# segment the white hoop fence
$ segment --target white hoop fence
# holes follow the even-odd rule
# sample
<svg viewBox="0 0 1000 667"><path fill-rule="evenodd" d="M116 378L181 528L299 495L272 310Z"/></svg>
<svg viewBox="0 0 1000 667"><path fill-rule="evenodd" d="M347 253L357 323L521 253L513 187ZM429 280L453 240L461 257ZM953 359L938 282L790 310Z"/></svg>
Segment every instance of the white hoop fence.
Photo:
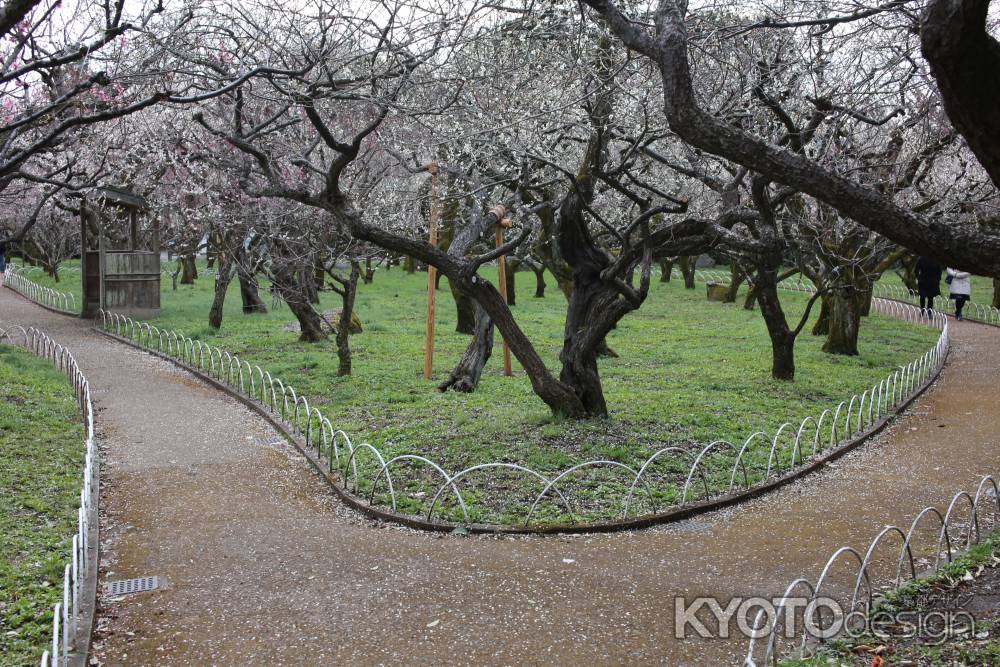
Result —
<svg viewBox="0 0 1000 667"><path fill-rule="evenodd" d="M483 463L452 472L426 456L413 453L392 455L366 442L358 444L290 385L265 369L216 346L115 313L100 310L95 321L99 329L193 368L243 397L271 416L356 507L427 529L465 525L489 530L517 525L527 529L581 524L576 507L582 501L599 504L595 515L615 518L604 523L648 522L655 517L748 494L786 482L877 430L933 378L946 360L949 342L947 317L936 312L928 321L915 306L874 298L872 309L920 326L931 326L941 331L936 344L918 358L898 368L877 383L800 422L785 422L773 433L755 432L742 441L715 440L699 448L663 447L633 465L602 459L590 460L557 472L537 470L514 462ZM497 474L521 476L539 490L524 501L511 501L503 484L490 483ZM488 507L503 507L506 513L501 521L487 521L471 515L469 498L484 498L495 493ZM605 493L597 500L585 492L597 470L604 475ZM447 521L434 517L448 513ZM524 519L512 520L513 512Z"/></svg>
<svg viewBox="0 0 1000 667"><path fill-rule="evenodd" d="M970 320L997 326L1000 326L1000 310L990 305L972 301L967 301L963 309L963 318ZM875 295L919 305L919 296L917 292L901 286L879 283L875 283ZM945 305L943 312L953 315L955 314L955 302L945 297L935 297L935 304L944 301Z"/></svg>
<svg viewBox="0 0 1000 667"><path fill-rule="evenodd" d="M27 274L38 267L17 267L8 263L5 272L5 285L26 298L34 302L56 311L67 314L76 315L80 314L78 303L74 294L60 291L39 285L28 278Z"/></svg>
<svg viewBox="0 0 1000 667"><path fill-rule="evenodd" d="M975 491L959 491L943 511L930 505L917 513L907 529L894 525L884 526L864 550L845 545L834 552L816 579L798 578L789 584L772 614L757 613L743 667L772 664L776 665L782 653L804 652L812 648L806 627L828 631L834 621L831 613L824 618L822 600L839 593L850 604L841 606L844 618L857 609L863 613L855 619L861 621L877 600L875 590L888 583L893 590L906 580L915 580L933 573L1000 525L1000 496L996 478L991 475L982 478ZM792 598L806 601L802 617L785 617ZM921 554L934 563L921 572ZM783 652L778 645L779 641L790 643L789 649ZM844 621L842 631L857 629ZM898 558L893 547L898 544Z"/></svg>
<svg viewBox="0 0 1000 667"><path fill-rule="evenodd" d="M52 340L47 334L33 327L25 328L14 325L0 329L0 343L20 346L37 356L48 360L68 376L72 383L76 400L85 426L85 459L76 534L72 536L71 551L64 569L62 601L54 606L51 649L44 652L40 663L41 667L58 667L67 665L70 651L85 649L92 623L93 601L84 589L89 576L95 575L97 547L97 448L95 443L93 409L89 384L71 353L66 348Z"/></svg>
<svg viewBox="0 0 1000 667"><path fill-rule="evenodd" d="M962 315L966 319L992 325L1000 326L1000 310L990 305L972 301L967 301ZM919 301L918 293L903 286L877 282L873 286L873 296L918 305ZM696 279L723 285L731 285L731 273L711 270L697 270L695 273ZM810 293L815 292L815 287L811 281L805 280L799 275L785 280L778 286L782 289ZM944 303L944 308L939 309L943 313L955 315L955 302L945 297L936 297L935 304Z"/></svg>

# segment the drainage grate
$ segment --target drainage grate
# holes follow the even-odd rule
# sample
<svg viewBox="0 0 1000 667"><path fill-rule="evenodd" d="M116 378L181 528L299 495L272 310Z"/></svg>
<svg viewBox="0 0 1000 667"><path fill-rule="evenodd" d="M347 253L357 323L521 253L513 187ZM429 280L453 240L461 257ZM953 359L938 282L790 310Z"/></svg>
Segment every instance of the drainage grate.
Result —
<svg viewBox="0 0 1000 667"><path fill-rule="evenodd" d="M158 577L153 576L114 581L108 583L108 593L113 596L118 596L149 591L158 588Z"/></svg>
<svg viewBox="0 0 1000 667"><path fill-rule="evenodd" d="M262 437L259 436L254 439L255 444L259 446L275 446L283 444L285 441L282 437L278 436Z"/></svg>

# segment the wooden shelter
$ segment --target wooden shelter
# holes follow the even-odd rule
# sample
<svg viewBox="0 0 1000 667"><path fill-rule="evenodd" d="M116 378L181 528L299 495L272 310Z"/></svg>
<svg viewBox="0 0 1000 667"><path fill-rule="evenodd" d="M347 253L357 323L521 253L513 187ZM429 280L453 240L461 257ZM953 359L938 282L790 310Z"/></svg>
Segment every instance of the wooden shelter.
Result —
<svg viewBox="0 0 1000 667"><path fill-rule="evenodd" d="M149 213L150 209L144 198L125 189L107 186L94 189L84 196L81 206L81 220L83 317L94 317L100 308L138 318L156 317L160 310L160 250L158 222Z"/></svg>

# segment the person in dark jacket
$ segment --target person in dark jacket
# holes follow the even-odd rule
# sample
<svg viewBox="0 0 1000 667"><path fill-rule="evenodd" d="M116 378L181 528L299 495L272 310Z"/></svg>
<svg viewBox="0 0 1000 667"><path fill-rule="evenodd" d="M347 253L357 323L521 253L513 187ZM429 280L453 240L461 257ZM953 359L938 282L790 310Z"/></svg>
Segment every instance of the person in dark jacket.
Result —
<svg viewBox="0 0 1000 667"><path fill-rule="evenodd" d="M936 261L922 255L917 260L915 268L917 279L920 307L923 314L930 316L929 311L933 310L934 298L941 294L940 283L944 267Z"/></svg>
<svg viewBox="0 0 1000 667"><path fill-rule="evenodd" d="M7 245L5 241L0 241L0 288L2 288L5 280L6 260Z"/></svg>

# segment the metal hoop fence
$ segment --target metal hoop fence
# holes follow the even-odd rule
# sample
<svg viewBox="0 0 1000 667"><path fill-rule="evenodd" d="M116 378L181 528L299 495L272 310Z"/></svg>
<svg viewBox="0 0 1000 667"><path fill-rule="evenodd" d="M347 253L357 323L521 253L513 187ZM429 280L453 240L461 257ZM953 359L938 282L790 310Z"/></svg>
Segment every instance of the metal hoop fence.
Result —
<svg viewBox="0 0 1000 667"><path fill-rule="evenodd" d="M805 626L822 627L822 610L816 603L837 567L845 562L856 564L856 569L848 570L849 576L841 583L841 590L851 591L849 606L843 609L845 615L862 608L872 609L876 583L891 583L891 588L898 588L906 579L914 581L937 571L943 564L952 562L955 556L979 542L983 534L1000 525L1000 497L997 479L990 474L982 478L974 492L961 491L955 494L944 512L933 506L926 507L915 516L907 529L894 525L885 526L870 542L866 550L862 551L843 545L829 558L814 583L805 578L798 578L788 586L783 597L783 602L796 590L805 588L810 593L802 618L784 618L785 604L778 604L773 615L760 611L755 618L743 667L778 664L781 652L778 648L779 630L793 623L794 631L781 638L798 646L798 652L806 650L809 637ZM923 572L918 569L917 546L921 531L931 537L923 542L923 552L933 557L933 564ZM886 558L886 542L899 545L898 557Z"/></svg>
<svg viewBox="0 0 1000 667"><path fill-rule="evenodd" d="M967 301L964 307L962 316L966 319L996 326L1000 326L1000 310L990 305L972 301ZM874 291L876 295L916 305L920 302L918 293L902 286L888 284L876 283ZM955 314L955 302L950 299L944 299L945 306L943 312L953 315ZM940 297L934 300L939 301Z"/></svg>
<svg viewBox="0 0 1000 667"><path fill-rule="evenodd" d="M89 383L69 350L56 342L45 333L33 327L25 328L15 325L0 329L0 344L8 344L22 347L37 356L48 360L71 379L76 401L85 425L85 457L79 509L77 515L77 531L72 538L71 552L64 568L62 602L54 605L51 648L43 653L40 663L41 667L59 667L67 664L69 652L75 649L81 634L89 635L92 620L92 604L85 606L84 582L96 566L96 540L92 539L91 527L96 527L97 515L96 471L98 451L95 443L93 409Z"/></svg>
<svg viewBox="0 0 1000 667"><path fill-rule="evenodd" d="M16 267L12 265L8 265L5 270L5 286L20 294L30 300L53 310L68 314L79 315L79 309L75 295L41 286L27 278L25 274L29 272L22 267ZM27 267L35 270L38 267Z"/></svg>
<svg viewBox="0 0 1000 667"><path fill-rule="evenodd" d="M937 373L946 359L949 341L947 317L937 313L928 321L917 308L885 299L874 299L874 310L912 323L932 326L941 332L936 344L922 355L865 390L797 423L783 423L773 435L757 431L741 442L714 441L699 449L663 448L633 466L606 460L585 461L558 472L548 472L509 462L482 463L452 472L430 458L413 453L394 456L366 442L358 444L288 383L225 349L112 312L99 311L95 323L100 329L189 366L252 401L284 426L335 480L339 491L359 505L402 520L413 519L436 527L518 525L510 520L488 523L471 513L469 499L493 492L488 479L469 490L469 485L491 474L519 475L537 485L538 492L517 508L523 528L582 525L577 507L580 487L599 469L621 488L601 499L603 516L617 516L616 521L644 520L673 510L754 491L801 470L878 427ZM651 472L669 470L674 480L669 489L657 485ZM497 500L493 507L507 506ZM442 520L443 511L451 516Z"/></svg>

